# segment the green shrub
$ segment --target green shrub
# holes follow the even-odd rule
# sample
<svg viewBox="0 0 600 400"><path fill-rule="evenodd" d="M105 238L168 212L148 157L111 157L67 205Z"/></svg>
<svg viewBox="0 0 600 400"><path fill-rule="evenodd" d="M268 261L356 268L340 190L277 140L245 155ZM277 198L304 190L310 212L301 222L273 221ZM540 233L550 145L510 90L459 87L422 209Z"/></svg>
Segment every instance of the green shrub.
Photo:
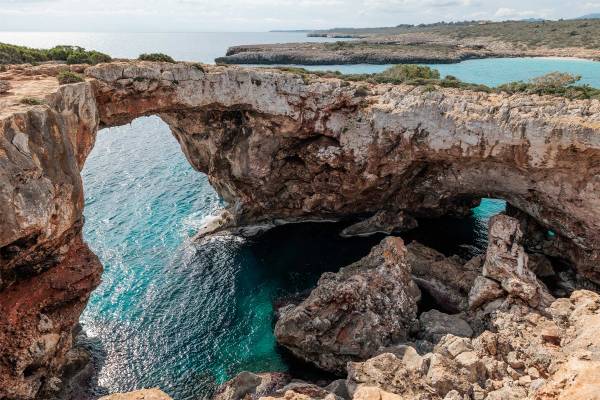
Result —
<svg viewBox="0 0 600 400"><path fill-rule="evenodd" d="M57 78L57 79L60 85L76 83L85 81L84 77L80 74L67 70L65 70L58 73Z"/></svg>
<svg viewBox="0 0 600 400"><path fill-rule="evenodd" d="M37 98L29 97L24 97L26 98L22 98L20 101L21 104L30 105L41 105L45 103L43 100Z"/></svg>
<svg viewBox="0 0 600 400"><path fill-rule="evenodd" d="M72 46L64 45L56 46L50 49L35 49L26 47L0 43L0 64L8 64L35 63L55 60L56 61L64 61L73 64L73 63L96 64L100 62L106 62L111 60L110 56L96 51L87 51L83 48L78 46Z"/></svg>
<svg viewBox="0 0 600 400"><path fill-rule="evenodd" d="M385 81L389 81L393 84L393 81L404 82L415 80L424 79L428 80L433 79L439 79L440 75L438 70L425 66L410 64L400 64L389 68L381 73L377 74L378 79Z"/></svg>
<svg viewBox="0 0 600 400"><path fill-rule="evenodd" d="M143 53L145 54L141 54L138 58L139 60L148 61L164 62L175 63L175 60L171 57L165 54L161 53Z"/></svg>

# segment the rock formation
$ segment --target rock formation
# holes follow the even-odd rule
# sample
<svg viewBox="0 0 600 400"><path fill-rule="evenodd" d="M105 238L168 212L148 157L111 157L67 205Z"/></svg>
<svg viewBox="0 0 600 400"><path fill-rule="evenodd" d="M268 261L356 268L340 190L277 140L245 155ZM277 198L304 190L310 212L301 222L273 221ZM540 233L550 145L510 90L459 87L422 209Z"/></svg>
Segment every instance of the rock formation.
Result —
<svg viewBox="0 0 600 400"><path fill-rule="evenodd" d="M574 101L563 98L485 93L438 88L434 90L404 85L374 85L313 77L268 69L250 69L182 63L116 62L87 68L87 81L59 87L54 75L65 66L11 67L0 75L0 80L9 81L9 90L0 97L0 344L0 398L29 399L58 388L62 365L71 346L72 331L91 291L98 283L102 266L81 239L83 196L80 171L94 143L97 128L124 124L142 115L158 114L170 127L191 165L204 173L229 206L218 229L230 229L312 219L333 219L347 216L373 214L384 209L393 213L405 212L415 217L431 217L467 209L482 196L503 198L523 213L535 230L551 230L553 246L542 245L540 253L550 249L585 278L600 283L600 101ZM496 275L491 264L488 271L504 291L519 292L512 279L520 276ZM514 250L498 242L498 254ZM539 306L547 302L535 286Z"/></svg>
<svg viewBox="0 0 600 400"><path fill-rule="evenodd" d="M522 43L512 43L503 41L498 38L482 37L453 38L448 35L419 32L394 35L373 35L365 40L355 40L347 42L327 43L316 43L312 42L298 43L264 44L234 46L229 48L225 56L217 58L215 62L229 64L285 64L308 65L371 64L434 63L456 63L470 59L506 57L576 57L600 60L600 50L591 48L577 47L564 47L528 46Z"/></svg>
<svg viewBox="0 0 600 400"><path fill-rule="evenodd" d="M486 260L480 272L486 276L495 266L504 272L486 279L497 284L492 296L479 296L475 310L460 316L443 314L436 310L424 312L420 315L421 335L431 343L431 351L419 352L410 343L410 337L380 349L372 358L348 363L346 381L338 380L328 386L313 388L308 392L303 384L297 383L298 390L289 385L264 394L270 398L299 399L305 400L341 397L347 399L403 399L456 400L475 399L488 400L511 399L600 399L600 342L594 335L600 327L600 295L586 290L572 292L571 297L553 300L540 294L541 285L527 267L526 255L519 243L520 233L518 220L501 214L490 220L490 234ZM343 312L344 308L307 301L303 305L313 314ZM522 288L534 288L532 296L524 296ZM474 337L470 324L480 330ZM315 336L306 331L304 337L310 340ZM338 353L339 361L346 359Z"/></svg>
<svg viewBox="0 0 600 400"><path fill-rule="evenodd" d="M415 322L418 301L420 294L410 275L410 269L406 262L406 249L401 239L389 237L373 248L369 255L335 273L326 273L322 275L316 287L306 299L296 306L287 306L276 323L275 334L277 341L298 356L325 370L333 372L343 372L348 361L365 359L375 354L377 350L392 343L405 340L411 327Z"/></svg>
<svg viewBox="0 0 600 400"><path fill-rule="evenodd" d="M118 393L107 396L102 397L98 400L173 400L166 394L158 389L144 389L140 390L126 393Z"/></svg>

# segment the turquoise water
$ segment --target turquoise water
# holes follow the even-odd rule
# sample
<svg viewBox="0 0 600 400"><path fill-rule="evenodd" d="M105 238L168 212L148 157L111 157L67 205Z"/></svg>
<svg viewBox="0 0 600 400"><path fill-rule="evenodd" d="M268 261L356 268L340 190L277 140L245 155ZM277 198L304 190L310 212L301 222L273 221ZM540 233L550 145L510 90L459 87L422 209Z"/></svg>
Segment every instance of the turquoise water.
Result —
<svg viewBox="0 0 600 400"><path fill-rule="evenodd" d="M97 393L132 390L137 388L159 386L177 400L202 398L210 395L215 386L241 370L292 370L301 375L308 372L276 348L272 332L273 302L313 286L323 271L334 270L363 256L382 236L360 239L341 239L337 234L346 224L306 224L281 227L251 242L227 237L194 245L189 240L204 217L222 205L205 176L192 170L165 124L158 117L145 117L125 126L102 130L83 170L86 207L85 238L104 264L103 282L94 293L82 317L82 323L89 335L99 368ZM143 52L162 51L180 59L211 61L225 52L227 45L250 43L305 40L304 34L295 33L102 34L94 33L0 33L0 41L40 47L69 43L97 49L121 57L134 57ZM493 85L512 80L526 79L554 70L583 74L588 83L600 87L600 64L574 60L530 59L468 61L460 64L435 66L444 74L453 74L464 80ZM470 218L422 221L421 229L404 236L407 240L416 239L450 254L458 253L468 257L484 249L488 217L505 209L502 201L485 199ZM386 66L339 66L343 72L377 72Z"/></svg>
<svg viewBox="0 0 600 400"><path fill-rule="evenodd" d="M453 75L463 81L494 86L513 81L526 81L532 78L556 71L571 73L582 76L578 84L586 84L596 87L600 87L600 62L576 59L536 58L503 58L494 59L470 60L455 64L429 64L429 66L438 70L442 76ZM375 73L383 71L392 65L375 65L362 64L358 65L300 66L310 70L336 70L346 74L359 73Z"/></svg>
<svg viewBox="0 0 600 400"><path fill-rule="evenodd" d="M295 368L301 376L305 368L291 363L276 347L272 331L273 305L278 299L313 287L322 272L335 270L365 255L382 237L343 239L337 235L348 223L288 225L249 242L234 238L219 238L196 244L189 241L203 217L222 205L205 176L192 170L165 124L157 116L136 119L131 125L103 130L82 172L86 191L85 238L106 267L102 284L94 293L81 319L84 329L95 342L97 357L100 361L97 393L131 390L142 387L158 386L177 399L192 399L208 396L217 385L241 370L263 371ZM446 252L471 256L485 247L486 219L504 208L503 202L484 200L473 218L423 221L423 229L406 236L406 240L416 239Z"/></svg>

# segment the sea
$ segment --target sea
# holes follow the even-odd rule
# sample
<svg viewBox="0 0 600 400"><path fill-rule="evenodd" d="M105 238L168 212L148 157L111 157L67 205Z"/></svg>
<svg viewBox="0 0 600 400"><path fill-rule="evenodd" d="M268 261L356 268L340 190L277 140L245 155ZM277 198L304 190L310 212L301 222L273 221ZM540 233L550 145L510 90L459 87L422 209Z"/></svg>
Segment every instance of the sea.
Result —
<svg viewBox="0 0 600 400"><path fill-rule="evenodd" d="M92 351L97 372L92 391L96 395L158 386L176 400L208 398L219 385L241 371L290 371L295 375L308 377L315 372L277 347L273 335L274 307L281 300L310 290L324 271L334 271L364 256L383 236L343 239L337 234L351 222L294 224L276 228L257 238L220 237L194 244L191 238L206 217L224 205L204 175L191 168L165 123L159 117L142 117L125 126L102 130L82 172L85 192L85 239L105 266L102 283L93 294L81 318L82 325L88 336L84 344ZM0 32L0 41L42 48L62 44L72 44L105 52L115 57L134 58L145 52L163 52L177 59L211 63L231 45L336 40L340 39L310 38L299 32L209 33L90 33L68 32ZM510 81L525 80L553 71L571 72L582 76L582 82L600 88L600 63L575 59L524 58L473 60L457 64L431 65L444 75L451 74L464 81L493 86ZM447 254L458 254L466 258L482 252L486 244L487 221L506 207L501 199L484 199L468 218L445 218L423 221L417 230L404 236L405 240L418 240ZM379 72L389 65L309 66L313 69L338 70L347 73Z"/></svg>

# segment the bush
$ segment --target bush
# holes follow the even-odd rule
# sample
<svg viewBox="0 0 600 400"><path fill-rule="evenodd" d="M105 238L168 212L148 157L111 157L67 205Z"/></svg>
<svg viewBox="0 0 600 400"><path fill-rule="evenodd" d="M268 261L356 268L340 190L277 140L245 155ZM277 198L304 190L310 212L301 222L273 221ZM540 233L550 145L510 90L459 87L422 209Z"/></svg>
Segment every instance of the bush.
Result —
<svg viewBox="0 0 600 400"><path fill-rule="evenodd" d="M8 64L11 63L17 64L26 63L35 63L55 60L56 61L64 61L72 64L76 63L89 64L96 64L100 62L104 62L111 61L111 57L103 53L95 51L87 51L83 48L78 46L72 46L64 45L56 46L50 49L35 49L26 47L0 43L0 63Z"/></svg>
<svg viewBox="0 0 600 400"><path fill-rule="evenodd" d="M392 81L405 82L423 79L427 80L436 79L440 79L439 71L426 66L407 64L399 64L401 65L396 65L378 74L377 75L379 79Z"/></svg>
<svg viewBox="0 0 600 400"><path fill-rule="evenodd" d="M581 80L581 76L567 73L553 72L536 78L534 78L529 81L532 86L536 88L559 88L568 86L572 85Z"/></svg>
<svg viewBox="0 0 600 400"><path fill-rule="evenodd" d="M85 80L83 76L82 75L68 70L63 70L65 71L61 71L57 76L57 79L60 85L82 82Z"/></svg>
<svg viewBox="0 0 600 400"><path fill-rule="evenodd" d="M26 98L22 98L20 101L21 104L30 105L41 105L45 103L43 100L37 98L29 97L24 97Z"/></svg>
<svg viewBox="0 0 600 400"><path fill-rule="evenodd" d="M148 61L164 62L175 63L175 60L171 57L165 54L161 53L148 53L150 54L143 53L145 54L141 54L138 58L139 60Z"/></svg>

